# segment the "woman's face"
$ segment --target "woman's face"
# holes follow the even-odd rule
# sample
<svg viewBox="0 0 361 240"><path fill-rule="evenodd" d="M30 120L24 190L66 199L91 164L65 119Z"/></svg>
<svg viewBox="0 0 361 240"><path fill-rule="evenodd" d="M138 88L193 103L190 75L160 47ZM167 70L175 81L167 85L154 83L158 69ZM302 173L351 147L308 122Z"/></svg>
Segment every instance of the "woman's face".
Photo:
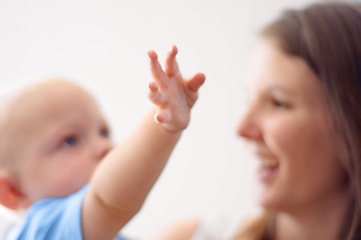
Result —
<svg viewBox="0 0 361 240"><path fill-rule="evenodd" d="M348 184L347 175L341 163L340 155L337 150L336 135L332 127L330 118L327 112L326 104L319 80L302 58L287 55L280 50L271 40L262 39L259 44L252 58L249 79L249 107L238 128L238 134L250 142L259 162L257 177L261 186L259 197L259 202L263 207L271 209L293 210L303 206L322 203L326 199L343 194Z"/></svg>

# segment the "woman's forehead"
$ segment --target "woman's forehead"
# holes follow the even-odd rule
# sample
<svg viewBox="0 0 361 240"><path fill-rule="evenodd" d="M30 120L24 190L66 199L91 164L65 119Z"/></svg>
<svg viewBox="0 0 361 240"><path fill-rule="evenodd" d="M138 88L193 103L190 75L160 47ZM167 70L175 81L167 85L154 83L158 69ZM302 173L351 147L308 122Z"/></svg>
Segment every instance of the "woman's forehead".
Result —
<svg viewBox="0 0 361 240"><path fill-rule="evenodd" d="M280 48L272 41L264 39L259 42L254 51L250 61L250 66L247 78L247 85L248 91L267 89L281 89L297 92L310 92L315 90L319 90L320 81L316 75L303 59L299 57L289 55L280 50Z"/></svg>

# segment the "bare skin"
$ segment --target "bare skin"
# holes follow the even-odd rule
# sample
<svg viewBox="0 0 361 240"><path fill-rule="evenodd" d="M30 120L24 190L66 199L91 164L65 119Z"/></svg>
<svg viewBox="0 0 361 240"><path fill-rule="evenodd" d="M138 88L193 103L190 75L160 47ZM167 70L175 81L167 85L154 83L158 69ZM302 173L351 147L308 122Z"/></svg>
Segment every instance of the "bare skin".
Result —
<svg viewBox="0 0 361 240"><path fill-rule="evenodd" d="M161 173L172 151L189 122L191 108L199 96L197 92L205 79L203 74L196 75L188 81L181 76L175 57L177 50L174 46L167 57L165 72L160 66L154 51L149 52L151 69L154 81L150 86L150 100L155 103L155 108L147 114L137 129L120 146L113 146L109 136L109 129L105 120L92 97L78 86L62 80L50 80L25 90L10 108L11 121L6 122L1 128L12 134L8 144L8 152L19 164L2 166L0 177L0 204L12 209L26 208L36 201L50 197L64 197L76 192L86 184L90 184L82 206L82 233L84 239L113 239L118 232L140 209L146 197ZM156 114L157 123L153 121ZM22 148L21 154L16 150ZM18 144L10 144L12 140Z"/></svg>
<svg viewBox="0 0 361 240"><path fill-rule="evenodd" d="M275 43L268 39L262 39L255 51L251 62L249 78L250 82L250 101L248 109L238 125L237 133L251 145L259 164L256 174L260 188L258 196L258 203L264 208L276 212L276 240L297 240L338 239L352 196L350 185L337 148L337 137L331 123L325 100L321 90L320 81L303 59L288 55L281 51ZM160 236L164 239L189 239L193 234L198 224L196 220L182 222L164 231ZM240 226L239 236L243 236L247 226ZM250 226L254 220L250 220L245 224Z"/></svg>

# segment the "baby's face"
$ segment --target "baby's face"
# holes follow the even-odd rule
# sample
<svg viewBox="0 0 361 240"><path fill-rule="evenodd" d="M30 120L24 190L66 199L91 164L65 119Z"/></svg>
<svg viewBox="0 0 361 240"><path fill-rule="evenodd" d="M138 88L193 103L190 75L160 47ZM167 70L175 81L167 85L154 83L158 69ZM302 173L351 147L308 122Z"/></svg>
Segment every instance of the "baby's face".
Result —
<svg viewBox="0 0 361 240"><path fill-rule="evenodd" d="M22 191L28 198L30 203L48 197L63 197L75 192L81 188L89 181L92 174L97 165L112 147L108 126L92 97L79 87L64 81L53 81L38 86L25 92L16 103L11 113L11 125L7 129L15 141L12 151L17 152L16 156L20 163L17 167L16 180Z"/></svg>

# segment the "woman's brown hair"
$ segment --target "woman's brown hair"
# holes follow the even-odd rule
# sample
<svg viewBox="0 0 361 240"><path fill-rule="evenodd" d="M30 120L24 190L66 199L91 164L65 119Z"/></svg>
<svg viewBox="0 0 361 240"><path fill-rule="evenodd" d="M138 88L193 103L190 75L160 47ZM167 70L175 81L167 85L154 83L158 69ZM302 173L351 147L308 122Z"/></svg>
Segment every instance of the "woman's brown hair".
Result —
<svg viewBox="0 0 361 240"><path fill-rule="evenodd" d="M327 102L333 126L339 137L339 144L345 169L348 175L353 195L353 201L350 205L349 213L344 221L344 225L339 239L346 240L352 240L361 239L361 5L341 3L322 3L312 5L302 10L291 10L284 12L282 16L274 22L264 28L261 33L262 37L274 41L281 50L287 54L304 59L320 80ZM273 218L266 215L251 228L253 233L259 232L260 236L251 239L272 239L269 227ZM260 224L265 221L269 224Z"/></svg>

